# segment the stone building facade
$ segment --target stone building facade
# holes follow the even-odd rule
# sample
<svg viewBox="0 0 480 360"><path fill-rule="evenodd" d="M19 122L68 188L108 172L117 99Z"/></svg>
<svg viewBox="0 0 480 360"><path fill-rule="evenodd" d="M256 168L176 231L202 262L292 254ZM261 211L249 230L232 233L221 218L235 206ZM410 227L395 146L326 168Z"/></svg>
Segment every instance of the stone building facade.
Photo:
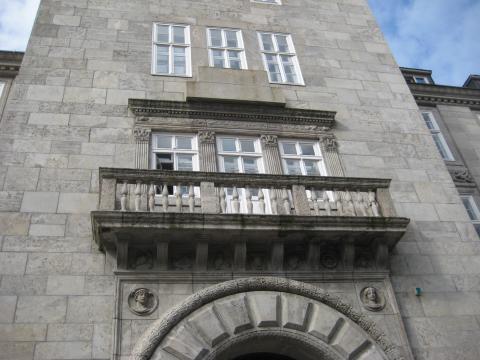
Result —
<svg viewBox="0 0 480 360"><path fill-rule="evenodd" d="M479 359L479 240L458 192L365 0L161 0L42 0L21 68L9 94L0 125L0 359L330 359Z"/></svg>
<svg viewBox="0 0 480 360"><path fill-rule="evenodd" d="M0 117L1 117L8 95L10 91L11 85L18 73L23 56L23 53L19 52L4 51L0 51Z"/></svg>
<svg viewBox="0 0 480 360"><path fill-rule="evenodd" d="M440 153L445 162L470 217L478 234L480 234L480 195L478 186L480 179L480 152L479 148L480 122L480 85L478 75L470 75L462 87L447 86L435 84L431 71L418 69L402 68L401 70L421 111L423 117L433 136Z"/></svg>

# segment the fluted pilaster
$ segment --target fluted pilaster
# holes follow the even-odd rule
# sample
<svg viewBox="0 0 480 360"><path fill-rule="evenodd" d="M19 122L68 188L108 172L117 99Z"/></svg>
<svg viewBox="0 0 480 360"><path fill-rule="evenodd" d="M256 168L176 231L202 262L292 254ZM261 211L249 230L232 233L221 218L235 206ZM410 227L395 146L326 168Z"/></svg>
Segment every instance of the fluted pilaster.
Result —
<svg viewBox="0 0 480 360"><path fill-rule="evenodd" d="M199 150L199 159L200 171L209 172L216 172L217 170L216 152L215 143L215 133L212 131L208 131L204 130L198 132Z"/></svg>

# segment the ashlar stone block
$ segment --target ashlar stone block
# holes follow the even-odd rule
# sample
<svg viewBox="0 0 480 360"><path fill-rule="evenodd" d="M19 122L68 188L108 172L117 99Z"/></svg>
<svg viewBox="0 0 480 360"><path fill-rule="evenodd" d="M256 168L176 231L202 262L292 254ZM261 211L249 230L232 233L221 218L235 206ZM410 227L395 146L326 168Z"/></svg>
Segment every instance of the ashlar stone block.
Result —
<svg viewBox="0 0 480 360"><path fill-rule="evenodd" d="M62 296L19 296L15 318L15 323L63 323L65 320L67 305L67 298Z"/></svg>
<svg viewBox="0 0 480 360"><path fill-rule="evenodd" d="M21 212L27 212L50 213L55 213L57 209L59 196L59 192L25 192L24 195L21 207Z"/></svg>

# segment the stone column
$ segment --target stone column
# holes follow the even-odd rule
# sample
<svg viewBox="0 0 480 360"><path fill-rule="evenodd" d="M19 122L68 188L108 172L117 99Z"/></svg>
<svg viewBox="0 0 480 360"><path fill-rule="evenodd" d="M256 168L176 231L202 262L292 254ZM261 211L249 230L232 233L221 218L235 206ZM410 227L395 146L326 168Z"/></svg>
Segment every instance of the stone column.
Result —
<svg viewBox="0 0 480 360"><path fill-rule="evenodd" d="M216 150L215 145L215 133L212 131L203 130L198 132L199 152L199 159L200 171L207 172L217 172Z"/></svg>
<svg viewBox="0 0 480 360"><path fill-rule="evenodd" d="M320 141L321 149L328 175L331 176L343 177L345 175L343 169L338 151L338 144L335 135L331 134L325 134L320 137Z"/></svg>
<svg viewBox="0 0 480 360"><path fill-rule="evenodd" d="M138 169L150 169L149 162L149 147L150 141L151 129L142 127L137 127L134 129L135 147L135 167Z"/></svg>
<svg viewBox="0 0 480 360"><path fill-rule="evenodd" d="M271 174L283 174L282 164L278 147L278 140L277 136L273 135L261 135L260 139L261 139L262 146L264 158L264 162L266 169L266 173Z"/></svg>

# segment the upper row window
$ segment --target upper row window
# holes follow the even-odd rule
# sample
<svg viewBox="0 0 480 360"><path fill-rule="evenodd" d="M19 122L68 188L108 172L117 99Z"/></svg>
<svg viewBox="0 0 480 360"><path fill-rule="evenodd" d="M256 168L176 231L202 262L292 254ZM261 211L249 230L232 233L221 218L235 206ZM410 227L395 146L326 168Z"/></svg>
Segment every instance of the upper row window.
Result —
<svg viewBox="0 0 480 360"><path fill-rule="evenodd" d="M163 75L191 76L191 56L190 35L189 26L184 25L164 24L156 24L154 28L153 45L154 43L153 56L153 73Z"/></svg>
<svg viewBox="0 0 480 360"><path fill-rule="evenodd" d="M155 24L153 34L153 52L152 73L158 75L181 76L191 76L191 47L189 26L173 24ZM258 36L264 67L268 74L269 80L272 83L300 85L304 84L291 35L278 33L260 32ZM241 30L217 28L207 28L209 60L210 67L237 69L247 69L247 64L243 39Z"/></svg>

